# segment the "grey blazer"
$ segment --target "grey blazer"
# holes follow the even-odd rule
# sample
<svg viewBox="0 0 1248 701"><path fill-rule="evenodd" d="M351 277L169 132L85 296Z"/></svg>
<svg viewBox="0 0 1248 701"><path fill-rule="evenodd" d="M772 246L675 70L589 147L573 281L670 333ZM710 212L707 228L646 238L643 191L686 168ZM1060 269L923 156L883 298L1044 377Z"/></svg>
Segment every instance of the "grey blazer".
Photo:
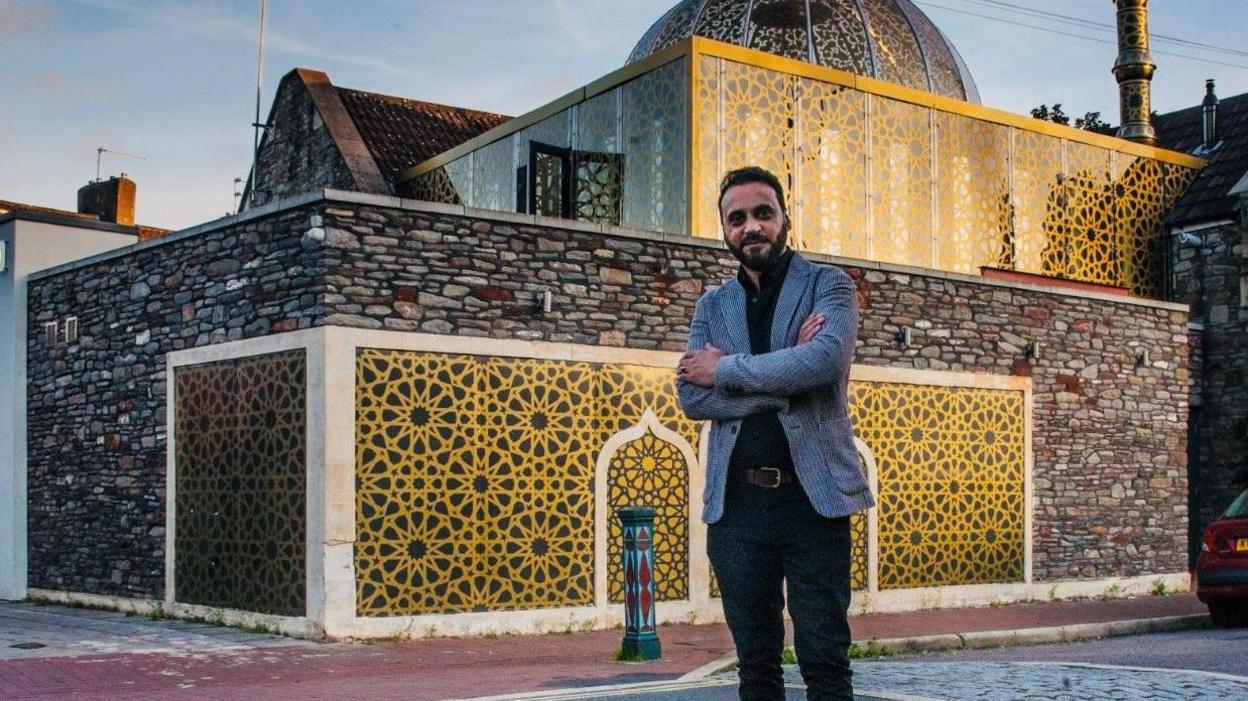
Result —
<svg viewBox="0 0 1248 701"><path fill-rule="evenodd" d="M682 381L677 382L680 404L689 418L712 420L706 457L707 469L703 521L714 524L723 514L728 465L743 417L764 411L776 410L788 440L797 476L817 512L826 517L846 516L875 504L860 464L847 411L847 386L859 321L856 288L850 277L838 268L813 264L794 254L776 304L770 338L772 353L751 355L743 287L735 277L701 296L691 323L688 346L692 351L710 343L727 353L718 363L714 388L704 388ZM795 345L802 321L814 311L827 315L824 326L810 343Z"/></svg>

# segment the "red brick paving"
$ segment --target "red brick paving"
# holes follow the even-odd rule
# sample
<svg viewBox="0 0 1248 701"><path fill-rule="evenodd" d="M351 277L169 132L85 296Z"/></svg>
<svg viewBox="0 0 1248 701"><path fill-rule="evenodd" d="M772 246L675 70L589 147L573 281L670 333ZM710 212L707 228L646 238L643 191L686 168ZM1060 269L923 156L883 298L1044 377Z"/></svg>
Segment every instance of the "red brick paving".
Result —
<svg viewBox="0 0 1248 701"><path fill-rule="evenodd" d="M732 643L723 625L674 625L661 628L664 659L650 664L620 664L611 660L620 640L620 631L599 631L558 635L430 640L368 645L331 644L249 649L238 653L202 655L143 654L25 659L0 662L0 698L13 701L59 699L86 701L169 699L274 699L347 701L352 699L422 701L674 678L730 653ZM998 630L1203 613L1205 609L1191 594L1112 601L1059 602L860 616L852 620L856 640L983 630Z"/></svg>

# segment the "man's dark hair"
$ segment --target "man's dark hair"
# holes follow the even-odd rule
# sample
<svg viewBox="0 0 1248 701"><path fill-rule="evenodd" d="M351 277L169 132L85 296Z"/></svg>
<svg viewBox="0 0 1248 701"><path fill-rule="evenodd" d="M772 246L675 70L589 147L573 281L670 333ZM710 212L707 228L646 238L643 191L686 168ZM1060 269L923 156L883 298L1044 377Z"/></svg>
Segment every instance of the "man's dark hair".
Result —
<svg viewBox="0 0 1248 701"><path fill-rule="evenodd" d="M782 213L788 220L788 214L782 185L779 179L769 171L759 166L751 165L729 171L721 180L719 196L717 206L722 208L723 197L729 188L750 183L762 183L771 187L774 191Z"/></svg>

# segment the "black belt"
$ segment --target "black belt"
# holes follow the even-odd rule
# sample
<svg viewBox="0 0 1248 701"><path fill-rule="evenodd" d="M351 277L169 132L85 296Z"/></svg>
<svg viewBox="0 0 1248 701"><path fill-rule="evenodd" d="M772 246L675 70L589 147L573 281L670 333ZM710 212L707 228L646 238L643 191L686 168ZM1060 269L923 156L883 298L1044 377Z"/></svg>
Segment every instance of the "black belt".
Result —
<svg viewBox="0 0 1248 701"><path fill-rule="evenodd" d="M735 481L762 488L771 489L777 488L782 485L797 482L796 474L788 471L770 467L755 469L740 469L732 470Z"/></svg>

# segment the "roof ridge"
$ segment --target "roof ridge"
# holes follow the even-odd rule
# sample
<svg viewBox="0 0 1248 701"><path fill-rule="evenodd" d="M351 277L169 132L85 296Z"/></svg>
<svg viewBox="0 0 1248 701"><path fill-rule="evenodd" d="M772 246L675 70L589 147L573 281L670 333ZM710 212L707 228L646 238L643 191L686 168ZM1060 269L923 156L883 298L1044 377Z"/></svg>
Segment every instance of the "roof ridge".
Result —
<svg viewBox="0 0 1248 701"><path fill-rule="evenodd" d="M339 90L408 104L423 105L447 109L499 117L505 119L512 119L511 116L491 111L453 105L405 97L372 91L364 90L342 86L333 86Z"/></svg>
<svg viewBox="0 0 1248 701"><path fill-rule="evenodd" d="M1191 112L1199 112L1203 110L1203 106L1197 102L1197 104L1163 113L1158 114L1158 118L1164 118ZM1223 98L1219 98L1219 107L1228 103L1234 103L1237 107L1239 102L1248 100L1248 92L1230 96Z"/></svg>

